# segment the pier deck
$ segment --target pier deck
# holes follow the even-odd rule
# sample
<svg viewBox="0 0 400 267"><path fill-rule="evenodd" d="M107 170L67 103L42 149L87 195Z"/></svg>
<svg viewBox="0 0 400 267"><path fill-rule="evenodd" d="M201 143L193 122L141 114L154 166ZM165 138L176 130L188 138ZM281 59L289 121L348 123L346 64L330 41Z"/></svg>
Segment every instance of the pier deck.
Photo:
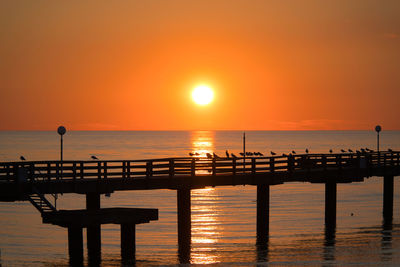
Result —
<svg viewBox="0 0 400 267"><path fill-rule="evenodd" d="M325 231L326 239L331 239L335 237L337 190L337 183L361 182L366 178L373 176L383 176L383 216L385 223L391 225L393 213L394 176L400 175L400 151L386 151L380 152L327 154L308 154L265 157L221 158L206 158L194 157L139 160L83 161L42 161L0 162L0 201L8 201L29 200L42 214L43 222L56 224L68 228L70 261L72 265L81 266L83 261L82 228L87 227L87 242L89 261L97 265L101 259L101 223L121 223L121 257L123 261L132 262L135 258L135 224L158 219L158 210L147 209L127 210L119 208L107 209L100 209L100 194L123 190L173 189L177 191L178 255L181 263L190 263L191 229L191 189L212 186L251 185L257 186L257 245L263 247L268 242L269 224L270 186L290 182L325 183ZM86 210L59 211L45 198L45 194L70 193L86 194Z"/></svg>

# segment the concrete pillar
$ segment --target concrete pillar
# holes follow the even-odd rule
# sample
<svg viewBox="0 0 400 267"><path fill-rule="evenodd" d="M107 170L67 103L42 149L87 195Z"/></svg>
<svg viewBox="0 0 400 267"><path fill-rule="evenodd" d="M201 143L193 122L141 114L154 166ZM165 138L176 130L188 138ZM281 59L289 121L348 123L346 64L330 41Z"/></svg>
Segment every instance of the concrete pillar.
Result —
<svg viewBox="0 0 400 267"><path fill-rule="evenodd" d="M82 229L81 227L73 226L69 226L68 229L68 245L69 257L70 265L73 266L83 266L83 242Z"/></svg>
<svg viewBox="0 0 400 267"><path fill-rule="evenodd" d="M383 191L383 215L384 221L392 221L393 215L393 201L394 181L394 177L392 176L384 176Z"/></svg>
<svg viewBox="0 0 400 267"><path fill-rule="evenodd" d="M94 224L96 225L91 225L87 227L87 242L88 256L90 265L98 265L101 260L101 228L100 224ZM92 210L96 210L100 209L100 193L86 193L86 207L88 211Z"/></svg>
<svg viewBox="0 0 400 267"><path fill-rule="evenodd" d="M270 189L269 185L261 184L263 185L257 185L257 244L263 244L268 242L269 228L269 205L270 193Z"/></svg>
<svg viewBox="0 0 400 267"><path fill-rule="evenodd" d="M135 224L121 224L121 256L123 263L134 263L135 259Z"/></svg>
<svg viewBox="0 0 400 267"><path fill-rule="evenodd" d="M332 232L333 228L334 230L336 226L336 210L337 190L337 186L336 181L328 180L325 184L325 226L328 231L328 232Z"/></svg>
<svg viewBox="0 0 400 267"><path fill-rule="evenodd" d="M178 250L179 259L180 263L190 263L191 235L191 193L190 188L182 188L177 190L177 198L178 220Z"/></svg>

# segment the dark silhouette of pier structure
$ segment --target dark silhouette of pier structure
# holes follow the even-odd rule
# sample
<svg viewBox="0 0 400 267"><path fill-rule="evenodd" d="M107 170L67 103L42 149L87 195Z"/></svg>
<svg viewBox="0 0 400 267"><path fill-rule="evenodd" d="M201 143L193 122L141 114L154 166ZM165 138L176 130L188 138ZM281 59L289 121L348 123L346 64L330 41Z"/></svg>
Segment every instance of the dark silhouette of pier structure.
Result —
<svg viewBox="0 0 400 267"><path fill-rule="evenodd" d="M190 261L191 231L191 189L213 186L257 185L257 211L256 241L257 247L265 248L268 242L269 220L270 186L291 182L325 183L325 236L327 241L334 239L336 224L337 183L363 182L365 178L373 176L383 177L383 220L391 225L393 214L393 193L394 177L400 174L400 151L389 151L385 152L365 152L333 154L299 154L283 156L259 157L225 157L211 158L193 157L140 160L52 161L0 162L0 201L8 201L29 200L41 213L44 222L66 227L68 231L70 261L72 265L82 265L83 258L82 228L87 228L87 242L89 262L98 263L101 259L101 245L100 234L101 224L112 223L121 225L121 251L122 261L135 261L135 225L158 219L158 209L100 208L100 194L107 194L121 190L137 190L168 189L177 190L178 241L179 260L183 263ZM57 194L68 193L86 194L86 210L58 210L45 198L45 194Z"/></svg>

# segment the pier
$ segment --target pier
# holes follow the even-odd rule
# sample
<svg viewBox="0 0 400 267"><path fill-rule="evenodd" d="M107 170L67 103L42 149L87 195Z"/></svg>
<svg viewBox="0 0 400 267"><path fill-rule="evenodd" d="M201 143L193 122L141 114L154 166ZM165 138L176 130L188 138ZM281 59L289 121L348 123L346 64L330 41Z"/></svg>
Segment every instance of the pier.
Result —
<svg viewBox="0 0 400 267"><path fill-rule="evenodd" d="M82 228L87 228L89 261L96 263L101 260L101 241L100 236L101 224L112 223L121 225L121 258L131 262L135 257L135 225L158 219L158 209L126 209L118 208L100 209L100 195L123 190L141 190L168 189L177 191L178 246L180 262L185 263L190 261L191 229L191 190L211 186L225 186L246 185L257 186L257 208L256 243L261 247L268 243L269 224L270 186L291 182L325 183L325 225L327 237L334 235L336 224L337 183L363 182L366 178L373 176L383 177L383 219L391 222L393 215L393 205L394 177L400 175L400 151L395 151L378 152L327 154L306 154L268 157L220 158L189 157L140 160L80 161L46 161L0 162L0 201L28 200L40 211L44 223L51 223L68 229L70 261L75 265L81 264L83 260ZM46 198L45 194L74 193L86 195L86 209L69 211L56 209Z"/></svg>

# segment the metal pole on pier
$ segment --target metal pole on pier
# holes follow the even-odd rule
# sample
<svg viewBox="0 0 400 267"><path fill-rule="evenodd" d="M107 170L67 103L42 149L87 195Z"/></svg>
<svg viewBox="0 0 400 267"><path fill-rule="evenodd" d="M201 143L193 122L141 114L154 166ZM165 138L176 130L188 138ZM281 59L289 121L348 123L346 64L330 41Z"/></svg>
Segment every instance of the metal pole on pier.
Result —
<svg viewBox="0 0 400 267"><path fill-rule="evenodd" d="M246 152L246 136L244 131L243 134L243 171L245 174L245 170L246 166L245 164Z"/></svg>

